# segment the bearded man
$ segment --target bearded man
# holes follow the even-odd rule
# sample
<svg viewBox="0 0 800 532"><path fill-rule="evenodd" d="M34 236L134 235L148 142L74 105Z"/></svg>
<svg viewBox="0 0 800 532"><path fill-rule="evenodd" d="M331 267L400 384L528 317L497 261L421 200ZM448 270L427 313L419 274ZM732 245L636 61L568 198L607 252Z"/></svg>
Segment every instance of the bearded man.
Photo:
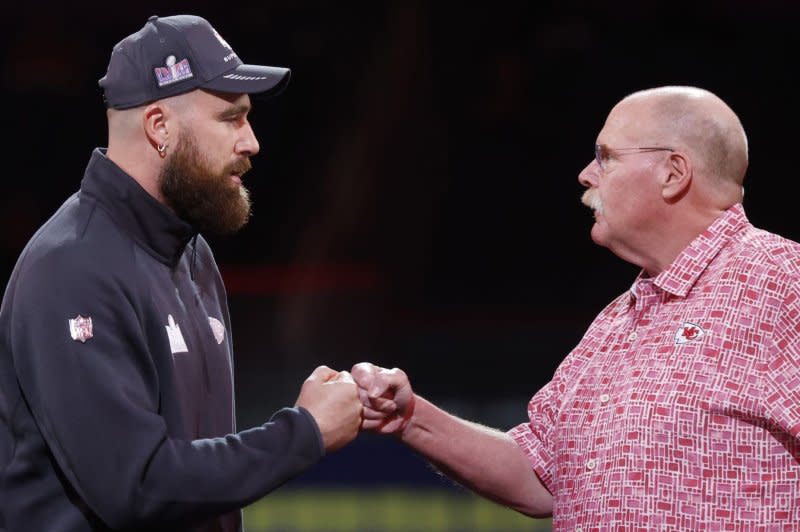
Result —
<svg viewBox="0 0 800 532"><path fill-rule="evenodd" d="M275 94L289 81L289 69L244 64L206 20L190 15L150 18L143 28L115 45L105 76L99 82L105 96L109 129L108 148L94 149L79 189L35 234L22 253L6 289L0 319L0 531L186 530L235 532L242 529L240 510L355 438L361 419L356 386L349 374L319 365L304 383L294 406L281 409L265 424L237 433L235 423L231 327L224 286L212 253L202 234L230 234L247 224L251 202L242 181L260 147L248 120L252 93Z"/></svg>

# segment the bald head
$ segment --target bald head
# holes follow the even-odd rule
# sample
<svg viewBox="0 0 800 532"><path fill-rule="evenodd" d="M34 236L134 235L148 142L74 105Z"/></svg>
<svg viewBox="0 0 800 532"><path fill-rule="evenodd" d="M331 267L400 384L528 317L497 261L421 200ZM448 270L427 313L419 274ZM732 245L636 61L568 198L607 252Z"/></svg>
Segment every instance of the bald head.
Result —
<svg viewBox="0 0 800 532"><path fill-rule="evenodd" d="M632 105L643 106L649 119L648 129L652 129L653 137L662 139L678 149L687 151L692 157L698 177L707 177L712 184L742 186L748 163L748 150L746 134L738 117L722 99L707 90L685 86L666 86L636 92L623 99L618 106Z"/></svg>

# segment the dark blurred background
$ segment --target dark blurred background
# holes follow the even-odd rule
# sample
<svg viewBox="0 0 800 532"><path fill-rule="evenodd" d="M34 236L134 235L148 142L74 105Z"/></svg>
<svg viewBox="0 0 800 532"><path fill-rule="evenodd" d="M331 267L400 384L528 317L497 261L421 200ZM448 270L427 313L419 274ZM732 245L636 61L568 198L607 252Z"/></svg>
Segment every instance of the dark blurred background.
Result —
<svg viewBox="0 0 800 532"><path fill-rule="evenodd" d="M593 141L612 105L631 91L666 84L696 85L714 91L737 111L749 135L751 161L744 205L753 224L800 240L795 197L796 126L800 113L796 92L799 3L786 1L568 1L551 2L357 1L267 0L251 3L196 1L189 2L15 3L2 12L2 79L6 166L0 209L3 280L29 236L78 185L92 148L106 144L105 117L97 81L104 73L112 45L143 25L148 16L189 12L206 17L246 62L287 66L294 72L288 90L274 100L256 101L251 120L263 147L246 182L254 199L254 218L239 235L211 240L229 288L233 319L240 423L259 423L276 408L293 402L303 378L321 363L344 370L362 359L407 370L418 392L469 418L505 429L525 419L527 399L548 379L599 310L631 283L638 270L590 242L591 212L581 205L577 174L590 159Z"/></svg>

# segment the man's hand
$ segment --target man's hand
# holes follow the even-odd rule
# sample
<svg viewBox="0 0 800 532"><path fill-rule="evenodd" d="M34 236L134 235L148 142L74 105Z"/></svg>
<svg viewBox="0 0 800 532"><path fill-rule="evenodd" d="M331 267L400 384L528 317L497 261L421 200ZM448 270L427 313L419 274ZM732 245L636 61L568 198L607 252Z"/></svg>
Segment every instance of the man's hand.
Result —
<svg viewBox="0 0 800 532"><path fill-rule="evenodd" d="M351 441L357 436L361 422L362 408L356 385L350 373L346 371L338 372L324 365L316 368L303 384L295 405L307 409L315 419L322 435L326 452L331 452L339 449Z"/></svg>
<svg viewBox="0 0 800 532"><path fill-rule="evenodd" d="M377 366L368 362L364 362L354 365L351 371L354 379L358 386L358 392L363 408L362 420L361 429L378 433L401 435L408 424L414 412L415 396L406 373L398 368L388 369Z"/></svg>

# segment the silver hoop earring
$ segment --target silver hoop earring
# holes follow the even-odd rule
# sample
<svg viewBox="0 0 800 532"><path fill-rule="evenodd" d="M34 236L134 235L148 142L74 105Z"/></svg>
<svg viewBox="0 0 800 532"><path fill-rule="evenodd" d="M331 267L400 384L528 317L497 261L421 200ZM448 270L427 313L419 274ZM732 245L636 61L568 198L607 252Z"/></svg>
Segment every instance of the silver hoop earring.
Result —
<svg viewBox="0 0 800 532"><path fill-rule="evenodd" d="M157 146L157 150L161 158L165 157L166 153L166 144L160 144Z"/></svg>

